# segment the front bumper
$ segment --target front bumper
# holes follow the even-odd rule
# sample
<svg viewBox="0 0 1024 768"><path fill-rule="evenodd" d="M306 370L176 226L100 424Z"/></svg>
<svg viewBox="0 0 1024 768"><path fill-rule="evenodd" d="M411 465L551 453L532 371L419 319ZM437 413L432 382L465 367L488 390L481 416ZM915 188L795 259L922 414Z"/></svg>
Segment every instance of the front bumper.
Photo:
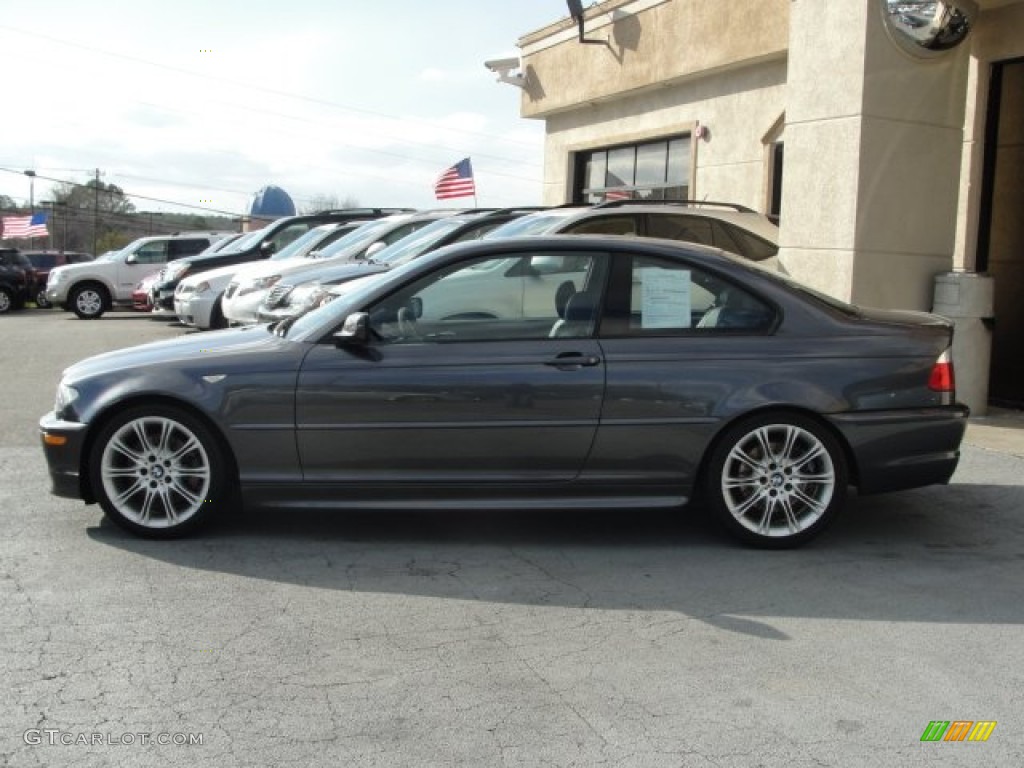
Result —
<svg viewBox="0 0 1024 768"><path fill-rule="evenodd" d="M240 296L237 291L229 300L226 296L222 303L222 310L225 318L232 323L248 325L258 323L257 313L267 293L267 290L257 290Z"/></svg>
<svg viewBox="0 0 1024 768"><path fill-rule="evenodd" d="M48 301L52 304L61 305L65 303L67 299L66 287L62 285L56 287L52 287L48 285L45 292L47 301Z"/></svg>
<svg viewBox="0 0 1024 768"><path fill-rule="evenodd" d="M829 420L845 438L854 456L859 491L864 494L893 491L949 482L958 464L961 444L966 428L969 410L965 405L959 404L937 408L931 408L839 414L830 416Z"/></svg>
<svg viewBox="0 0 1024 768"><path fill-rule="evenodd" d="M179 319L184 323L202 329L210 329L212 310L216 300L216 296L198 296L193 294L189 299L180 301L176 300L175 305Z"/></svg>
<svg viewBox="0 0 1024 768"><path fill-rule="evenodd" d="M57 496L84 500L90 503L94 501L86 478L81 477L82 455L87 429L87 424L60 420L52 410L42 417L39 422L40 436L51 479L51 492Z"/></svg>

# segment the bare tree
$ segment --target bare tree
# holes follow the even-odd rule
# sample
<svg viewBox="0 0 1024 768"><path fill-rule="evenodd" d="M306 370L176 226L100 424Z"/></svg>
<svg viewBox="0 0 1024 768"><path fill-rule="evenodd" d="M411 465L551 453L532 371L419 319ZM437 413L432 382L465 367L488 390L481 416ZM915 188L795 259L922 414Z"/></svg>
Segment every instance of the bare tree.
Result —
<svg viewBox="0 0 1024 768"><path fill-rule="evenodd" d="M300 207L300 213L306 214L319 212L326 210L333 210L360 207L357 199L352 197L346 197L339 202L338 196L332 193L330 194L319 193L310 198L307 204Z"/></svg>

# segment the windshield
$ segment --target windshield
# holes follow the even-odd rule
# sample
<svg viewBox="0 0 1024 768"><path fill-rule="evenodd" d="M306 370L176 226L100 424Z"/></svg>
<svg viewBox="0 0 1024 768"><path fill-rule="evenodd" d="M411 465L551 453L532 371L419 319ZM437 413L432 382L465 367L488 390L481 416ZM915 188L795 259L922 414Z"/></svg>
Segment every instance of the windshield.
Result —
<svg viewBox="0 0 1024 768"><path fill-rule="evenodd" d="M317 258L333 258L345 255L351 252L357 252L363 248L367 247L395 226L396 222L405 220L408 216L389 217L372 222L354 231L342 238L332 243L317 254Z"/></svg>
<svg viewBox="0 0 1024 768"><path fill-rule="evenodd" d="M236 240L219 253L226 254L240 252L245 250L253 244L259 241L263 236L265 232L265 228L245 234Z"/></svg>
<svg viewBox="0 0 1024 768"><path fill-rule="evenodd" d="M270 261L277 261L306 255L309 251L313 250L317 244L331 233L338 225L314 227L270 257Z"/></svg>
<svg viewBox="0 0 1024 768"><path fill-rule="evenodd" d="M509 222L490 231L483 239L490 239L545 234L553 230L568 217L578 212L578 210L570 209L560 209L560 210L527 215Z"/></svg>
<svg viewBox="0 0 1024 768"><path fill-rule="evenodd" d="M432 248L435 244L447 234L466 223L467 219L461 218L445 218L432 223L385 248L373 255L372 261L394 267L413 259Z"/></svg>

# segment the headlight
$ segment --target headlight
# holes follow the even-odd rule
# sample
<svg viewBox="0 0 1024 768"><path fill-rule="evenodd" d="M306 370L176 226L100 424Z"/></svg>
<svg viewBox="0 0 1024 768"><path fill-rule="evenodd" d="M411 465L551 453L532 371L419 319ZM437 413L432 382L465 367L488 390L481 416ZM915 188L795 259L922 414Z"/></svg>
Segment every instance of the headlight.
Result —
<svg viewBox="0 0 1024 768"><path fill-rule="evenodd" d="M65 411L77 398L79 394L77 390L62 380L57 389L54 410L58 417L62 417Z"/></svg>
<svg viewBox="0 0 1024 768"><path fill-rule="evenodd" d="M281 302L300 306L306 304L313 295L318 293L322 288L319 283L306 283L295 288L289 293L287 302Z"/></svg>
<svg viewBox="0 0 1024 768"><path fill-rule="evenodd" d="M210 290L210 286L209 282L204 280L197 284L194 289L194 293L202 293Z"/></svg>
<svg viewBox="0 0 1024 768"><path fill-rule="evenodd" d="M49 273L47 281L47 285L55 285L62 281L65 275L65 271L54 269Z"/></svg>
<svg viewBox="0 0 1024 768"><path fill-rule="evenodd" d="M281 279L281 275L272 275L255 279L245 286L240 287L238 294L239 296L254 292L268 289Z"/></svg>

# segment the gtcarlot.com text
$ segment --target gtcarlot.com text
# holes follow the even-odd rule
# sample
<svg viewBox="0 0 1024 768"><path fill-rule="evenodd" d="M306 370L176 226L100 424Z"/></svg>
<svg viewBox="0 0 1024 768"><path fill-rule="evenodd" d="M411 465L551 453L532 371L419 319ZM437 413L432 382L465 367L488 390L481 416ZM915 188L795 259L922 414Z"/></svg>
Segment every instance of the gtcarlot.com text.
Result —
<svg viewBox="0 0 1024 768"><path fill-rule="evenodd" d="M147 746L157 745L162 746L201 746L204 742L204 733L166 732L124 732L120 733L106 732L76 732L48 729L27 729L22 736L26 745L62 746L130 746L134 745Z"/></svg>

